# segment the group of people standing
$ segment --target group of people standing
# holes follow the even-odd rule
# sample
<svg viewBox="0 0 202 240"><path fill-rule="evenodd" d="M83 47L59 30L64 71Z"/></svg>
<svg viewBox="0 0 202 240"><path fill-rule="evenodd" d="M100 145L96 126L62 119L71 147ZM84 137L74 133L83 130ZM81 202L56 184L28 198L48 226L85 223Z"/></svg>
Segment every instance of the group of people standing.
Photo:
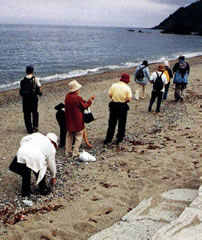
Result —
<svg viewBox="0 0 202 240"><path fill-rule="evenodd" d="M189 64L185 60L185 56L181 56L177 59L180 61L174 65L173 70L170 69L169 62L165 61L163 65L162 64L158 65L157 71L153 72L150 77L148 65L148 61L144 60L136 69L134 76L134 79L136 83L135 92L135 99L139 101L141 99L145 99L145 91L147 83L150 82L153 86L150 99L148 108L148 112L152 112L152 106L157 98L156 110L156 114L160 113L160 109L162 100L167 100L168 93L170 84L174 73L175 94L174 94L176 102L184 100L184 91L188 82L188 77L190 69ZM108 123L108 128L104 144L111 144L115 131L116 126L118 122L118 131L116 137L117 138L116 143L121 143L125 135L125 129L127 118L127 113L129 109L128 102L130 102L132 98L132 92L128 84L130 81L130 77L127 73L123 73L119 82L113 84L109 90L108 94L112 101L109 104L109 111L110 111Z"/></svg>
<svg viewBox="0 0 202 240"><path fill-rule="evenodd" d="M38 123L39 119L38 106L38 99L37 95L42 95L41 85L38 78L34 77L34 70L33 66L27 66L26 71L26 76L20 81L20 94L22 97L22 104L23 108L25 125L27 132L31 134L22 138L18 151L10 166L10 170L22 176L22 196L29 196L31 193L30 182L32 170L35 174L41 195L47 195L50 191L46 184L45 175L48 167L52 176L51 184L55 184L56 180L56 171L55 156L58 145L58 137L53 133L49 133L45 136L38 132ZM156 113L160 112L161 101L167 99L170 84L174 72L175 96L175 101L184 100L184 90L188 82L188 77L190 69L189 65L185 60L184 56L179 56L179 62L175 64L172 71L169 67L168 61L164 61L164 65L159 65L156 71L149 76L148 61L144 60L142 64L137 67L134 75L134 79L136 83L135 98L137 100L145 98L145 87L148 82L153 84L148 110L150 113L157 97ZM96 96L92 95L86 102L79 94L82 85L75 80L68 83L69 91L65 98L64 106L65 110L62 114L62 123L60 127L60 138L62 135L61 146L64 146L64 136L66 136L65 153L67 157L79 157L79 150L82 140L86 133L84 122L84 110L89 108ZM108 95L111 99L109 106L109 116L107 133L103 144L110 144L114 136L117 123L118 129L116 137L116 144L121 143L125 135L125 131L127 119L127 115L129 108L128 104L132 98L132 93L131 89L128 85L130 81L130 75L126 73L121 75L120 80L112 85L108 91Z"/></svg>

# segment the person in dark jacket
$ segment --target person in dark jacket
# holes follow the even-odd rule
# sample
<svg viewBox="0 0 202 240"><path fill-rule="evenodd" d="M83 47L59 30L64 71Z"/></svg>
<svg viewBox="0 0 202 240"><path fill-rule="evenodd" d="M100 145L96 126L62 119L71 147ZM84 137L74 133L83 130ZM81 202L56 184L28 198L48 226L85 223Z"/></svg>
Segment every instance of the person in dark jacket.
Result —
<svg viewBox="0 0 202 240"><path fill-rule="evenodd" d="M185 57L183 56L181 56L177 59L180 61L176 63L173 68L174 77L175 91L174 97L176 102L180 100L181 100L182 103L184 99L184 90L186 89L188 81L188 76L190 71L190 67L188 63L186 62L185 61Z"/></svg>
<svg viewBox="0 0 202 240"><path fill-rule="evenodd" d="M65 123L66 125L65 120L65 110L64 112L65 105L62 103L61 103L55 106L56 111L57 110L56 114L56 118L60 128L60 143L59 147L61 147L61 148L65 146L66 140L66 132L67 134Z"/></svg>
<svg viewBox="0 0 202 240"><path fill-rule="evenodd" d="M20 94L22 97L22 105L23 109L25 126L28 133L30 134L38 131L39 118L38 107L38 99L37 95L42 95L41 86L41 84L38 78L34 76L34 66L30 65L26 67L26 77L23 78L20 82Z"/></svg>

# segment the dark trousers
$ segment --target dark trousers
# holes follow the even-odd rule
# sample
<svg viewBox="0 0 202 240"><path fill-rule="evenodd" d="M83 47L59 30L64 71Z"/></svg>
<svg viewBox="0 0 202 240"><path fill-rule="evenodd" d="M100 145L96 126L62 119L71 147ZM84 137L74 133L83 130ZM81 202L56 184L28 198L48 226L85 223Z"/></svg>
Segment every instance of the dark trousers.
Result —
<svg viewBox="0 0 202 240"><path fill-rule="evenodd" d="M165 91L163 95L163 100L167 100L168 90L169 92L170 81L169 83L165 85Z"/></svg>
<svg viewBox="0 0 202 240"><path fill-rule="evenodd" d="M65 127L61 127L60 125L60 147L64 147L66 143L66 137L67 131L63 128Z"/></svg>
<svg viewBox="0 0 202 240"><path fill-rule="evenodd" d="M38 128L39 119L38 106L38 100L37 96L33 96L31 97L23 97L23 103L22 101L23 106L24 118L25 126L27 130L28 133L32 133L33 132L33 128Z"/></svg>
<svg viewBox="0 0 202 240"><path fill-rule="evenodd" d="M116 136L117 138L117 142L121 142L123 139L125 135L125 129L127 118L127 112L129 109L127 103L119 103L111 102L109 105L110 112L108 124L108 128L106 137L105 142L111 142L113 138L115 131L115 129L118 121L118 132Z"/></svg>
<svg viewBox="0 0 202 240"><path fill-rule="evenodd" d="M25 168L24 173L22 175L22 196L26 196L30 194L31 192L31 169L30 169L26 167ZM40 181L38 185L39 187L40 192L46 189L47 188L46 184L46 180L44 175L44 178ZM38 178L38 173L36 173L34 172L36 179Z"/></svg>
<svg viewBox="0 0 202 240"><path fill-rule="evenodd" d="M157 98L157 101L156 112L160 112L160 108L162 100L163 92L159 91L152 91L151 95L150 102L149 106L148 111L151 112L153 103L154 103L156 98Z"/></svg>
<svg viewBox="0 0 202 240"><path fill-rule="evenodd" d="M176 101L177 101L184 98L184 90L186 89L186 85L188 84L185 83L175 83L175 91L174 96Z"/></svg>
<svg viewBox="0 0 202 240"><path fill-rule="evenodd" d="M21 176L22 176L22 192L21 190L22 196L26 196L30 194L31 192L31 169L30 169L25 165L27 164L22 164L17 162L17 157L15 156L10 165L9 168L11 171ZM41 191L42 191L47 188L46 184L45 175L44 177L40 182L38 185L40 190ZM35 173L36 179L38 178L38 173L33 172Z"/></svg>
<svg viewBox="0 0 202 240"><path fill-rule="evenodd" d="M65 116L65 112L62 110L58 110L56 114L56 118L60 127L60 147L64 147L66 143L66 133L67 135L66 127Z"/></svg>

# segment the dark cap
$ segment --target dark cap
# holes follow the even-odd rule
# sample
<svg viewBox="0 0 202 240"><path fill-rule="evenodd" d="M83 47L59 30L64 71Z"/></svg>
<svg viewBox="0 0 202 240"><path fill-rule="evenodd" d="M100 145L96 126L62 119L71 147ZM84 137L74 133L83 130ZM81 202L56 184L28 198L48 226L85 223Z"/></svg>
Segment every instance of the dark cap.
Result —
<svg viewBox="0 0 202 240"><path fill-rule="evenodd" d="M148 61L146 60L144 60L142 64L146 66L148 66Z"/></svg>
<svg viewBox="0 0 202 240"><path fill-rule="evenodd" d="M34 67L32 65L28 65L26 68L26 74L32 74L34 71Z"/></svg>
<svg viewBox="0 0 202 240"><path fill-rule="evenodd" d="M179 55L178 60L185 60L185 56L180 56Z"/></svg>

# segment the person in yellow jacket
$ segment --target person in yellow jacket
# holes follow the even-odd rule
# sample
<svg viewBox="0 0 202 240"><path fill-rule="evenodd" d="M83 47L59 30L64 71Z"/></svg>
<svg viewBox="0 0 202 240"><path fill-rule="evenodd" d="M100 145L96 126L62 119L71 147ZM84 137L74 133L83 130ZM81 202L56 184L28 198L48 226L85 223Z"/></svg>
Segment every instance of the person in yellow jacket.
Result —
<svg viewBox="0 0 202 240"><path fill-rule="evenodd" d="M168 67L170 66L168 61L164 61L164 65L165 69L164 74L166 75L167 81L168 82L165 86L165 91L163 96L163 100L167 100L168 93L171 79L173 78L173 74L171 69Z"/></svg>

